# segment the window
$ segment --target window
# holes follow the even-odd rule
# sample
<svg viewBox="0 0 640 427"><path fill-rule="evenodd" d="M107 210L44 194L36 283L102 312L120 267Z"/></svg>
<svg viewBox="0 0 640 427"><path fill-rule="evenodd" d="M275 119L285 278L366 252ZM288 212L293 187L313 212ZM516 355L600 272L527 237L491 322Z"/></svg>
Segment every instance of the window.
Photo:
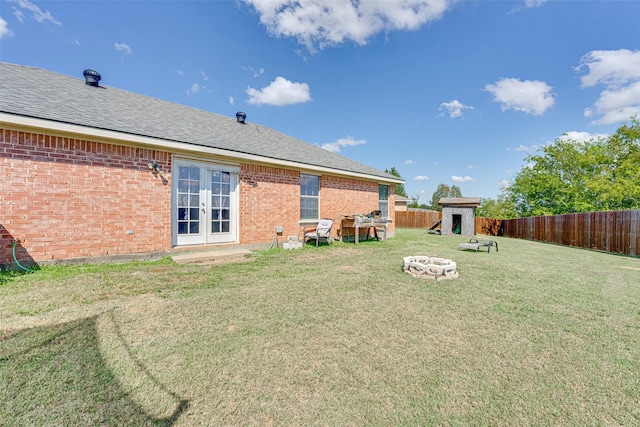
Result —
<svg viewBox="0 0 640 427"><path fill-rule="evenodd" d="M300 174L300 220L315 219L319 219L319 176Z"/></svg>
<svg viewBox="0 0 640 427"><path fill-rule="evenodd" d="M381 212L381 217L387 218L389 213L388 205L389 185L379 185L379 209Z"/></svg>

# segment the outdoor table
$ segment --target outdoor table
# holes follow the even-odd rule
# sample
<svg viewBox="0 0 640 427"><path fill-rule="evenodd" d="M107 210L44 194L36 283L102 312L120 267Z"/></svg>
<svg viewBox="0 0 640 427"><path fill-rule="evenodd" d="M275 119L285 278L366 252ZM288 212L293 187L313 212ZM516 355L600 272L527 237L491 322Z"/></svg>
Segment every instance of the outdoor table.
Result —
<svg viewBox="0 0 640 427"><path fill-rule="evenodd" d="M349 230L354 228L354 236L355 244L359 243L361 230L366 230L367 241L371 235L371 229L373 229L373 236L378 240L386 241L386 233L388 220L384 218L354 217L346 217L341 219L340 232L340 240L342 243L345 233L348 239L350 236ZM381 233L378 232L380 228Z"/></svg>

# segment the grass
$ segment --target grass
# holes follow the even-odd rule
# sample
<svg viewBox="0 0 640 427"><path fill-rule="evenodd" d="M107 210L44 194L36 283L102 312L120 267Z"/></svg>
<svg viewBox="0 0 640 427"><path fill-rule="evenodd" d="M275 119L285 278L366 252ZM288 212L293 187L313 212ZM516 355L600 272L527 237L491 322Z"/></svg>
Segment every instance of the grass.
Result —
<svg viewBox="0 0 640 427"><path fill-rule="evenodd" d="M396 238L383 242L347 243L293 251L275 249L254 254L247 262L211 266L174 264L169 260L93 266L45 267L31 274L3 273L0 288L0 425L349 425L538 425L542 426L637 425L640 421L640 259L512 239L498 238L500 251L487 254L456 250L463 238L429 235L422 230L399 229ZM414 278L401 271L402 257L422 254L450 258L458 263L459 279L435 282Z"/></svg>

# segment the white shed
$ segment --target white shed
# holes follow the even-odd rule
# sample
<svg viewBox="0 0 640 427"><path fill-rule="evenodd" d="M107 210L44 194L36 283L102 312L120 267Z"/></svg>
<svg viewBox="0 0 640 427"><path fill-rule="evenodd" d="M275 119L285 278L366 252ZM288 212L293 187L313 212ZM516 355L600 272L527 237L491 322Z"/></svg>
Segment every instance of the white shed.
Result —
<svg viewBox="0 0 640 427"><path fill-rule="evenodd" d="M475 225L475 218L476 208L480 206L481 200L479 197L462 197L458 198L452 197L447 198L441 198L438 203L442 208L442 212L441 235L449 235L458 234L468 236L472 236L476 234Z"/></svg>

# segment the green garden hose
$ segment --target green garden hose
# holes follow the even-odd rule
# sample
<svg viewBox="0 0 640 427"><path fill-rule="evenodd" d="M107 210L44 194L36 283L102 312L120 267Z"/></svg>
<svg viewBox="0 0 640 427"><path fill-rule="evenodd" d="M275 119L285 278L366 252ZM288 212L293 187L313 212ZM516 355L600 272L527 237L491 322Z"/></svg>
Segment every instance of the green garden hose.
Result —
<svg viewBox="0 0 640 427"><path fill-rule="evenodd" d="M17 238L13 243L12 250L13 259L17 266L23 270L29 272L34 272L34 270L27 268L20 264L16 257L15 252L16 247L18 242Z"/></svg>

